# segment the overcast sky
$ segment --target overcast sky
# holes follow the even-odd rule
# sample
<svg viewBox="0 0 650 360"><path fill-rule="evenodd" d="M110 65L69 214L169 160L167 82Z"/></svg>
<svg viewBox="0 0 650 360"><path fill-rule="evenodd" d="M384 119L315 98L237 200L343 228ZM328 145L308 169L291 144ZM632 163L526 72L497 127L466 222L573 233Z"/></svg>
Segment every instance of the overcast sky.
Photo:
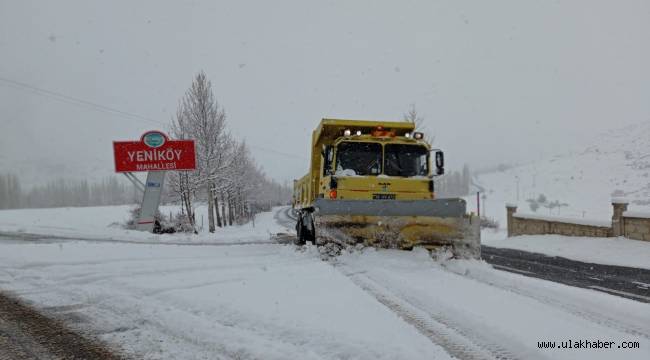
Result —
<svg viewBox="0 0 650 360"><path fill-rule="evenodd" d="M449 167L536 159L569 149L576 144L589 143L594 135L611 128L650 120L650 1L546 1L542 0L446 1L104 1L0 1L0 111L0 162L22 171L38 162L52 166L42 176L65 169L72 175L80 168L107 174L113 170L111 140L137 139L143 131L163 126L155 123L61 100L7 81L15 81L167 123L196 72L203 69L213 82L215 94L226 110L231 131L249 142L257 160L271 176L282 181L298 177L307 171L310 133L322 117L399 120L412 102L416 104L438 146L446 150Z"/></svg>

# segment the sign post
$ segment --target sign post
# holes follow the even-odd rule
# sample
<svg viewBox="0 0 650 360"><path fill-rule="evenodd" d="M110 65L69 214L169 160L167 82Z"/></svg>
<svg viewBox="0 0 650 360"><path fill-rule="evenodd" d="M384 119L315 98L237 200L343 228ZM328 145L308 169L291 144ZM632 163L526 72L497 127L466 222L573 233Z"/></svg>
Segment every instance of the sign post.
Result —
<svg viewBox="0 0 650 360"><path fill-rule="evenodd" d="M158 209L162 193L162 189L166 172L164 171L150 171L147 176L143 198L138 221L136 225L136 230L147 231L152 231L155 223L155 217L157 209Z"/></svg>
<svg viewBox="0 0 650 360"><path fill-rule="evenodd" d="M115 164L115 171L119 173L125 173L129 178L134 177L131 172L149 172L144 187L144 193L137 225L137 230L153 232L155 221L155 215L159 205L165 178L165 172L171 170L196 170L196 160L194 140L171 140L167 135L160 131L149 131L142 135L139 141L113 141Z"/></svg>

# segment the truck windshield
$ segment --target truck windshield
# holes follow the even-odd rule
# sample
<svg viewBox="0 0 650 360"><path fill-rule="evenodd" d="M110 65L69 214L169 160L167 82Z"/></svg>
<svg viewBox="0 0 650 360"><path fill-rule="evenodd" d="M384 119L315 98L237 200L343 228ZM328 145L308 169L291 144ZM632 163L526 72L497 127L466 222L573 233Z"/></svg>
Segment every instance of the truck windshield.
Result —
<svg viewBox="0 0 650 360"><path fill-rule="evenodd" d="M350 142L343 142L337 146L336 167L336 174L341 176L368 175L377 175L381 173L382 157L382 152L381 145L376 143Z"/></svg>
<svg viewBox="0 0 650 360"><path fill-rule="evenodd" d="M416 145L392 144L386 144L384 150L385 159L384 170L384 174L391 176L400 176L404 177L421 176L428 176L428 156L429 152L425 147Z"/></svg>

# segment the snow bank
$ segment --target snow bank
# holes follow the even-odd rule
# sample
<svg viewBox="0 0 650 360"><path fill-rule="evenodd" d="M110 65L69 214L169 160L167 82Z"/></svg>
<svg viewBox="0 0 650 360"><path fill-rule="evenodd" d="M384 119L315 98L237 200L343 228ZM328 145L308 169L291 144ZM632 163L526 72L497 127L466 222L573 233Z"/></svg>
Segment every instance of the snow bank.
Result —
<svg viewBox="0 0 650 360"><path fill-rule="evenodd" d="M559 222L573 224L592 226L605 227L611 227L611 221L594 220L590 219L570 218L566 217L546 216L533 214L529 214L515 213L513 216L517 218L526 219L539 220L553 222Z"/></svg>
<svg viewBox="0 0 650 360"><path fill-rule="evenodd" d="M181 233L158 235L145 232L124 229L123 224L128 220L132 206L124 205L121 206L83 207L36 209L0 210L0 233L20 233L50 237L57 237L82 239L161 243L191 243L195 244L221 242L251 242L268 241L271 234L293 231L278 224L274 219L275 214L283 208L277 207L270 212L257 214L254 226L252 222L244 225L220 228L214 233L207 232L207 206L197 206L197 222L200 227L203 222L203 228L198 235ZM160 211L164 214L179 212L179 208L175 206L161 206Z"/></svg>
<svg viewBox="0 0 650 360"><path fill-rule="evenodd" d="M626 239L622 237L616 238L573 237L557 235L527 235L508 238L504 231L497 232L482 231L482 243L489 246L514 249L545 254L551 256L558 256L579 261L594 263L650 269L650 242Z"/></svg>

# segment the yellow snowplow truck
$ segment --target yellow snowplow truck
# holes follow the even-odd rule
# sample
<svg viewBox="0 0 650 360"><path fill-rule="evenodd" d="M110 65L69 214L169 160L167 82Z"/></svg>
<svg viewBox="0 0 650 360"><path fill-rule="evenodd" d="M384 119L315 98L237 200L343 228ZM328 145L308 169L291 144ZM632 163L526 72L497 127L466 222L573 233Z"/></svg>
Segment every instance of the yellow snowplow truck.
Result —
<svg viewBox="0 0 650 360"><path fill-rule="evenodd" d="M318 127L313 131L309 172L302 178L294 181L293 206L297 216L297 233L296 244L302 245L309 241L319 245L333 242L343 246L359 244L384 248L411 249L417 245L432 250L442 247L450 248L456 257L467 258L480 258L480 222L478 218L466 213L466 202L462 199L436 199L434 177L444 174L444 156L442 151L432 150L422 133L415 132L414 124L407 122L364 121L356 120L322 119Z"/></svg>

